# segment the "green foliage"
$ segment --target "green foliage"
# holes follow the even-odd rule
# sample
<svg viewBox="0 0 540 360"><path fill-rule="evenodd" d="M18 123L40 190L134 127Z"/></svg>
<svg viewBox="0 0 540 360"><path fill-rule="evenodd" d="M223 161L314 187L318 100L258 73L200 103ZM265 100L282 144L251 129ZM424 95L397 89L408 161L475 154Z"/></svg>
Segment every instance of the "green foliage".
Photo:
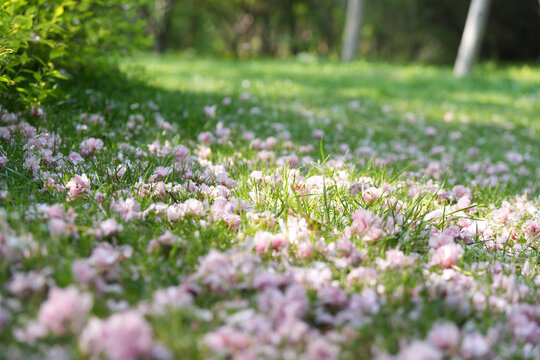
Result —
<svg viewBox="0 0 540 360"><path fill-rule="evenodd" d="M103 53L125 52L139 46L144 46L147 41L143 36L142 27L143 23L136 16L136 11L141 2L137 0L133 6L122 5L123 1L117 0L6 0L0 3L0 78L0 87L3 97L27 104L38 104L56 92L58 79L66 79L69 74L82 66L91 64Z"/></svg>

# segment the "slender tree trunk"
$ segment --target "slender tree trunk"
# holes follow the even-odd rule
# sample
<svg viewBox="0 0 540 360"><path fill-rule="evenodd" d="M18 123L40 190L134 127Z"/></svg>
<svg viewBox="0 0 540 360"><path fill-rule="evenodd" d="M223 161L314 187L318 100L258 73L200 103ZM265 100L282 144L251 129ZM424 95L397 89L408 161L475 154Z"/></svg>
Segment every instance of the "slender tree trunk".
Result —
<svg viewBox="0 0 540 360"><path fill-rule="evenodd" d="M491 0L471 0L466 22L454 68L454 75L460 77L464 76L469 74L481 48L482 39L484 34Z"/></svg>
<svg viewBox="0 0 540 360"><path fill-rule="evenodd" d="M324 7L324 16L317 16L317 23L320 28L325 30L321 34L323 41L325 41L328 46L329 51L335 48L338 41L336 34L335 24L334 19L333 13L335 2L322 0L317 2L317 6Z"/></svg>
<svg viewBox="0 0 540 360"><path fill-rule="evenodd" d="M343 36L343 42L341 56L342 61L347 62L354 60L358 55L361 37L361 29L363 21L363 11L366 0L347 0L346 21Z"/></svg>
<svg viewBox="0 0 540 360"><path fill-rule="evenodd" d="M296 14L294 12L294 8L295 0L287 0L285 3L285 19L288 29L291 41L290 48L293 55L298 55L299 49L298 44L296 40L297 24Z"/></svg>
<svg viewBox="0 0 540 360"><path fill-rule="evenodd" d="M158 36L158 40L159 46L158 50L160 53L164 53L167 48L170 33L171 33L172 22L173 20L172 13L172 9L169 9L165 15L163 21L163 27L161 31ZM171 3L171 8L172 6L172 1Z"/></svg>
<svg viewBox="0 0 540 360"><path fill-rule="evenodd" d="M186 32L185 40L183 42L183 48L190 48L195 46L196 41L200 23L200 6L197 0L192 2L192 6L188 28Z"/></svg>
<svg viewBox="0 0 540 360"><path fill-rule="evenodd" d="M161 53L165 52L168 37L168 33L172 24L172 17L171 10L174 4L174 0L160 0L155 2L155 20L154 18L156 33L155 32L156 39L155 46L155 50Z"/></svg>
<svg viewBox="0 0 540 360"><path fill-rule="evenodd" d="M270 22L271 24L271 15L267 9L264 9L261 15L263 25L261 33L261 41L262 39L261 52L265 55L269 56L273 55L273 49L271 29Z"/></svg>

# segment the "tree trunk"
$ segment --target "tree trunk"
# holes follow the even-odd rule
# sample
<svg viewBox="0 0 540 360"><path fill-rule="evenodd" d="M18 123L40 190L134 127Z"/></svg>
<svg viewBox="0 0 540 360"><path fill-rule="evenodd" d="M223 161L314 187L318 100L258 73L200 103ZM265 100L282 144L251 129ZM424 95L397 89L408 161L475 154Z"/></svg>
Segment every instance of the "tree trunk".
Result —
<svg viewBox="0 0 540 360"><path fill-rule="evenodd" d="M155 50L160 53L164 52L166 48L169 31L172 24L172 17L171 10L174 4L174 0L160 0L155 2L155 16L154 21L155 27L155 35L156 39L155 46Z"/></svg>
<svg viewBox="0 0 540 360"><path fill-rule="evenodd" d="M353 60L357 57L359 49L361 33L361 29L363 21L363 11L366 0L347 0L346 21L343 36L343 42L341 56L342 61L349 62Z"/></svg>
<svg viewBox="0 0 540 360"><path fill-rule="evenodd" d="M296 39L297 27L297 22L296 15L294 12L294 8L295 0L286 0L284 4L284 23L287 28L291 40L290 45L290 50L293 55L297 55L299 51L298 43Z"/></svg>
<svg viewBox="0 0 540 360"><path fill-rule="evenodd" d="M483 37L488 16L489 8L491 0L471 0L466 22L454 68L454 76L461 77L469 74L480 50Z"/></svg>
<svg viewBox="0 0 540 360"><path fill-rule="evenodd" d="M200 7L198 1L193 1L192 6L189 22L188 28L186 32L185 40L183 42L183 48L191 48L195 47L198 33L200 25Z"/></svg>
<svg viewBox="0 0 540 360"><path fill-rule="evenodd" d="M319 7L323 7L325 16L317 16L317 23L320 28L324 30L321 34L321 37L328 46L329 52L335 47L338 40L336 37L335 20L333 15L335 3L334 1L327 1L323 0L316 3Z"/></svg>
<svg viewBox="0 0 540 360"><path fill-rule="evenodd" d="M268 10L269 9L264 9L260 16L261 16L263 25L261 31L261 41L262 39L261 50L262 54L269 56L273 56L273 49L272 36L271 32L272 30L270 25L271 23L271 15Z"/></svg>

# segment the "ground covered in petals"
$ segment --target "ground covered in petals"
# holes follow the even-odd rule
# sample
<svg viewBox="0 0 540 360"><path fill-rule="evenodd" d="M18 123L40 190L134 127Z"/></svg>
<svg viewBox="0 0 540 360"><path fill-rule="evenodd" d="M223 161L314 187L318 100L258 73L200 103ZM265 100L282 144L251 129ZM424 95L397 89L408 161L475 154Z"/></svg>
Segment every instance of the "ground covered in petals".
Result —
<svg viewBox="0 0 540 360"><path fill-rule="evenodd" d="M27 111L13 112L0 108L0 348L7 359L400 359L540 359L540 118L540 69L483 67L474 78L454 79L449 71L429 67L358 63L346 65L309 60L236 62L147 56L123 60L124 75L109 78L98 74L70 81L66 98Z"/></svg>

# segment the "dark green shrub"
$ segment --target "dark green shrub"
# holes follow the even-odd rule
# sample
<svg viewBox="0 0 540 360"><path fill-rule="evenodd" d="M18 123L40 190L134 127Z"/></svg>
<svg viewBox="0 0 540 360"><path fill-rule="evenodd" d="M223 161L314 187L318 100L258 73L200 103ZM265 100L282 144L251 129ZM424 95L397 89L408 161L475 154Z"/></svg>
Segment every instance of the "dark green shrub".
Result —
<svg viewBox="0 0 540 360"><path fill-rule="evenodd" d="M3 0L0 4L0 85L1 97L28 104L38 104L55 92L58 79L65 78L82 66L89 66L102 55L127 51L140 46L145 46L148 42L144 35L143 26L136 12L142 0L132 1L128 7L123 0Z"/></svg>

